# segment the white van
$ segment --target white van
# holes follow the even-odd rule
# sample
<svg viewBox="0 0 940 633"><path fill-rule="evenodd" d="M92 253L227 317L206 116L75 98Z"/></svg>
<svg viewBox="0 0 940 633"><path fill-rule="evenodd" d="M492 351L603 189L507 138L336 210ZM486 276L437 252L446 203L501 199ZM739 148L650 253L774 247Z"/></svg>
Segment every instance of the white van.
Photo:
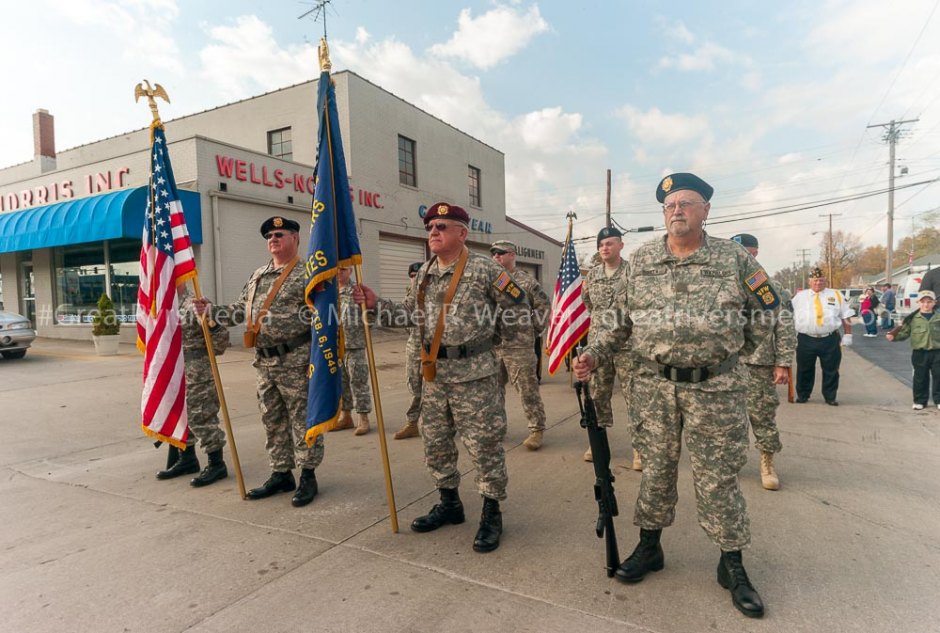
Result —
<svg viewBox="0 0 940 633"><path fill-rule="evenodd" d="M910 273L897 281L897 285L896 312L898 319L902 319L914 310L918 308L917 301L917 296L923 277L928 270L925 266L923 271Z"/></svg>

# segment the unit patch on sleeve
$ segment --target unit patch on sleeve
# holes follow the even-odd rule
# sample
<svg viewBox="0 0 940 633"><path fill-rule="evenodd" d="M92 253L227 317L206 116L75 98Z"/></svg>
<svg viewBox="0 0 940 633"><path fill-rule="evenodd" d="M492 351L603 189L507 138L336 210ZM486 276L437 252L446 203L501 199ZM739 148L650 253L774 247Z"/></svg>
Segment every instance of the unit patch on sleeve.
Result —
<svg viewBox="0 0 940 633"><path fill-rule="evenodd" d="M513 282L508 272L503 271L493 283L493 286L503 293L508 295L517 303L521 302L525 297L525 292Z"/></svg>
<svg viewBox="0 0 940 633"><path fill-rule="evenodd" d="M780 297L769 282L769 279L762 267L745 280L745 283L754 296L759 300L762 307L767 310L775 308L780 304Z"/></svg>

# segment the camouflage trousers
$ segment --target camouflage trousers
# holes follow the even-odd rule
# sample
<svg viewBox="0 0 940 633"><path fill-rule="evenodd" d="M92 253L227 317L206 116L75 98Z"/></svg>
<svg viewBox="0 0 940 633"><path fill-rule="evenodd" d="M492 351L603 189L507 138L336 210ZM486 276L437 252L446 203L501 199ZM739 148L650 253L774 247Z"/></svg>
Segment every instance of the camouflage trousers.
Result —
<svg viewBox="0 0 940 633"><path fill-rule="evenodd" d="M421 412L421 404L423 377L421 370L420 347L418 344L416 334L411 334L406 345L406 373L408 389L411 396L411 401L406 413L406 420L410 423L417 423Z"/></svg>
<svg viewBox="0 0 940 633"><path fill-rule="evenodd" d="M505 404L505 394L507 382L511 383L516 390L521 395L523 411L528 421L528 431L544 431L546 417L543 402L540 394L538 379L536 375L537 359L531 348L497 348L496 352L498 364L498 372L500 393Z"/></svg>
<svg viewBox="0 0 940 633"><path fill-rule="evenodd" d="M305 440L308 387L306 367L300 366L257 366L257 396L266 438L265 448L268 452L272 471L285 472L294 468L317 468L322 461L324 454L324 435L318 435L313 447L308 447Z"/></svg>
<svg viewBox="0 0 940 633"><path fill-rule="evenodd" d="M747 402L747 413L755 439L755 443L761 452L774 453L780 452L782 447L776 422L776 411L779 406L779 399L776 388L773 382L773 366L748 365Z"/></svg>
<svg viewBox="0 0 940 633"><path fill-rule="evenodd" d="M342 372L342 410L349 411L354 409L358 413L370 413L372 409L372 399L370 381L370 375L367 356L365 349L346 349L344 358L341 362Z"/></svg>
<svg viewBox="0 0 940 633"><path fill-rule="evenodd" d="M628 353L621 351L595 368L590 381L591 394L594 401L599 425L603 427L609 427L613 425L612 399L615 378L619 378L622 392L631 421L631 428L633 428L632 421L634 417L631 407L632 395L631 383L633 371L633 362Z"/></svg>
<svg viewBox="0 0 940 633"><path fill-rule="evenodd" d="M196 445L197 438L203 451L208 453L222 449L226 442L225 433L220 427L218 414L220 407L214 381L206 382L186 382L186 399L189 434L186 443L187 447Z"/></svg>
<svg viewBox="0 0 940 633"><path fill-rule="evenodd" d="M421 434L424 444L426 464L438 488L457 489L460 482L460 473L457 467L458 454L454 435L458 432L476 470L476 484L481 495L498 500L506 499L507 475L504 450L502 442L507 430L505 411L500 399L494 396L499 385L496 374L476 380L462 383L424 382L422 398L422 412Z"/></svg>
<svg viewBox="0 0 940 633"><path fill-rule="evenodd" d="M678 497L677 481L683 431L690 456L699 523L710 538L724 551L741 550L750 544L750 527L745 500L738 484L738 473L747 460L748 433L744 391L709 391L643 374L636 374L633 381L637 427L634 444L643 457L643 471L633 524L646 529L660 529L673 524Z"/></svg>

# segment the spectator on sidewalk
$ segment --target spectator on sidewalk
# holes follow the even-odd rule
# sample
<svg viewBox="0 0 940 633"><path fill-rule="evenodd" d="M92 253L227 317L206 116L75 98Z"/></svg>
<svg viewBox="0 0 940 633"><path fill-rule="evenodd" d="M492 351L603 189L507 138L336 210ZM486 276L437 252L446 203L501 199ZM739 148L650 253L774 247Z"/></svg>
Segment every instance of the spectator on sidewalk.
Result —
<svg viewBox="0 0 940 633"><path fill-rule="evenodd" d="M884 284L883 291L881 298L881 302L884 309L881 316L881 326L883 330L888 330L894 327L893 317L893 313L896 307L896 293L891 284Z"/></svg>
<svg viewBox="0 0 940 633"><path fill-rule="evenodd" d="M920 290L918 297L919 308L906 317L902 324L887 334L886 338L890 341L910 339L912 348L913 382L913 410L923 410L928 403L932 389L934 404L940 409L940 318L935 314L936 294L929 290Z"/></svg>
<svg viewBox="0 0 940 633"><path fill-rule="evenodd" d="M880 302L878 298L875 294L874 288L870 287L865 290L860 302L860 313L866 330L865 337L877 337L877 319L875 311Z"/></svg>

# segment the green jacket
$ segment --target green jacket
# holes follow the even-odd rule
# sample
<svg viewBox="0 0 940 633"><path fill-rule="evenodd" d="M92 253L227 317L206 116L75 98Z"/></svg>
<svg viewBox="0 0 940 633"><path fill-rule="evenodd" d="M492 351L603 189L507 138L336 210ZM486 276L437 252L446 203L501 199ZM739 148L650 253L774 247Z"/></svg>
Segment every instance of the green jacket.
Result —
<svg viewBox="0 0 940 633"><path fill-rule="evenodd" d="M893 338L898 341L910 338L912 349L917 350L933 350L940 349L940 313L934 311L934 316L929 320L923 317L918 309L906 318Z"/></svg>

